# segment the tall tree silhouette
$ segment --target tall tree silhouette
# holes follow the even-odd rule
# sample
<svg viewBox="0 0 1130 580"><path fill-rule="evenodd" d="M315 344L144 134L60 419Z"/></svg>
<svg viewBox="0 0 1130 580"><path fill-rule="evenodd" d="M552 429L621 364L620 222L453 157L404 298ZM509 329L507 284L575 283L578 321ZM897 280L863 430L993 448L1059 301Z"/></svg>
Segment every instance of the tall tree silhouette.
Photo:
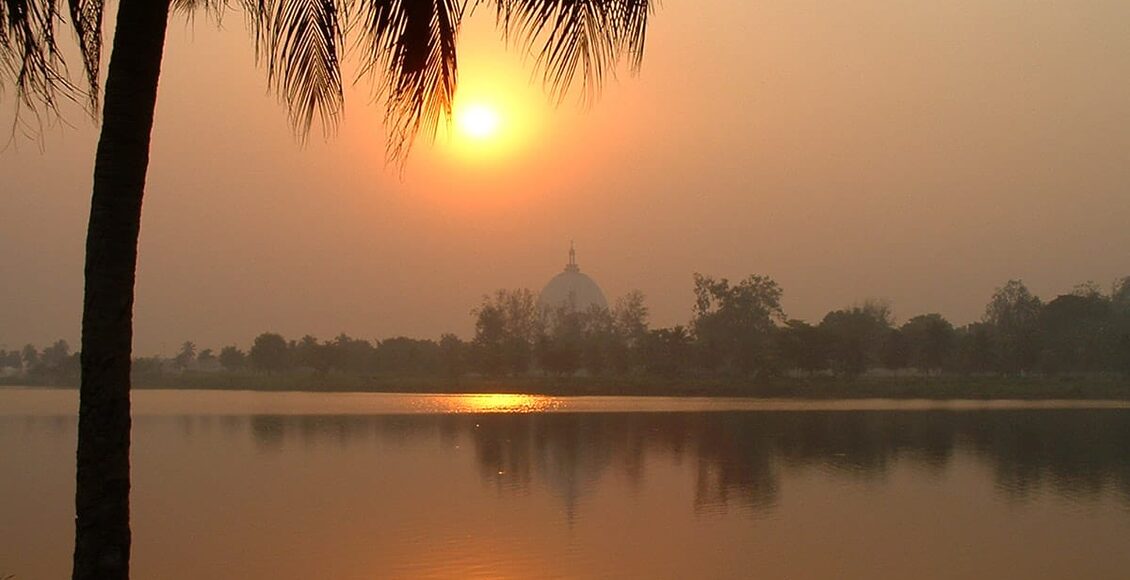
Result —
<svg viewBox="0 0 1130 580"><path fill-rule="evenodd" d="M288 107L290 121L301 139L309 133L316 116L326 130L335 128L343 102L341 59L349 35L360 56L362 75L373 77L385 104L390 158L401 161L419 132L432 133L441 117L449 114L457 82L456 38L464 13L481 5L494 10L500 28L535 51L547 85L559 100L569 86L579 82L585 95L594 95L607 71L626 56L634 70L640 64L651 0L120 0L103 102L101 132L96 155L85 264L85 288L82 323L80 412L77 460L75 578L128 579L130 542L129 513L130 366L135 272L142 203L165 32L171 7L181 11L206 10L216 15L235 8L245 12L271 87ZM0 88L15 87L17 107L36 113L53 111L61 99L86 94L91 113L98 112L104 0L66 0L47 0L0 0ZM81 82L70 79L55 27L67 21L77 40L85 74Z"/></svg>

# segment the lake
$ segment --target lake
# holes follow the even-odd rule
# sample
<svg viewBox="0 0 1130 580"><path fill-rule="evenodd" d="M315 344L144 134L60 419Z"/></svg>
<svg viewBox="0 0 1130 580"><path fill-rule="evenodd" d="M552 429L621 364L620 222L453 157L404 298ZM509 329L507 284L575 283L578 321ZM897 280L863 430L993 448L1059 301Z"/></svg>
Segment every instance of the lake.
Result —
<svg viewBox="0 0 1130 580"><path fill-rule="evenodd" d="M139 579L304 579L597 577L609 578L1125 578L1130 566L1130 407L1121 403L1084 402L762 401L736 399L271 393L204 391L139 391L134 393L133 470L133 577ZM70 577L77 391L0 389L0 577L30 580Z"/></svg>

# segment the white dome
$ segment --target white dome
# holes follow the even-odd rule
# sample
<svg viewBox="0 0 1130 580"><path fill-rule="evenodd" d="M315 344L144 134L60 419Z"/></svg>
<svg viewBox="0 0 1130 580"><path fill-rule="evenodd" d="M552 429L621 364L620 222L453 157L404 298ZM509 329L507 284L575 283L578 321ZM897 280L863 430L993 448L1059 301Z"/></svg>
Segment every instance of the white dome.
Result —
<svg viewBox="0 0 1130 580"><path fill-rule="evenodd" d="M609 307L604 294L595 281L581 272L575 261L575 252L571 246L570 253L570 260L564 271L558 274L549 281L540 293L539 302L543 307L552 308L563 306L571 307L577 311L583 311L594 305L604 308Z"/></svg>

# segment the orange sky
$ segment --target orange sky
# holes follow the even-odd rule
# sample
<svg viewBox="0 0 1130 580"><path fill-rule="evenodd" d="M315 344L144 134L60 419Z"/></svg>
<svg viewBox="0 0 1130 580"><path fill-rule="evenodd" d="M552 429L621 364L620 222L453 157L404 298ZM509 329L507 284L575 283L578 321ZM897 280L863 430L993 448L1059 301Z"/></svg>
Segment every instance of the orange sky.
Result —
<svg viewBox="0 0 1130 580"><path fill-rule="evenodd" d="M889 298L899 319L934 310L961 324L978 318L993 288L1016 276L1047 298L1090 278L1104 286L1130 269L1130 4L1120 0L1037 3L1021 0L964 0L943 2L797 0L668 2L653 16L643 71L637 78L621 73L590 108L569 100L554 109L518 53L502 46L488 12L470 17L460 46L462 89L522 110L507 148L473 157L455 141L419 142L402 175L385 164L381 108L369 105L366 84L348 91L344 123L335 138L298 147L255 59L239 14L231 14L220 32L205 19L173 21L164 64L142 231L135 342L139 354L171 353L183 339L214 348L233 342L246 346L262 330L329 337L343 331L359 337L470 335L470 311L482 294L501 287L539 287L564 265L569 239L577 240L579 264L614 297L637 287L647 295L657 326L685 322L690 316L692 271L734 278L765 273L783 285L788 315L817 321L826 311L870 297ZM76 112L68 112L71 128L48 129L41 144L22 139L0 152L0 349L64 338L77 345L83 244L96 128ZM10 91L1 121L10 126Z"/></svg>

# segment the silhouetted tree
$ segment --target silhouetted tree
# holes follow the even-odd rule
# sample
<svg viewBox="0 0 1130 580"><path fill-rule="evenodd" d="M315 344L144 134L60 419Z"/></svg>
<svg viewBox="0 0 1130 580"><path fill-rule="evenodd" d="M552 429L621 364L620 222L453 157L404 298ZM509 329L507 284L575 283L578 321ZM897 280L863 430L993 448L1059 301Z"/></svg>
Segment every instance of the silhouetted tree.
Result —
<svg viewBox="0 0 1130 580"><path fill-rule="evenodd" d="M492 296L484 296L481 305L472 311L476 319L476 334L472 342L472 350L478 371L488 375L496 375L501 373L520 374L528 370L533 358L534 346L540 342L544 329L544 322L541 310L533 293L527 289L499 290Z"/></svg>
<svg viewBox="0 0 1130 580"><path fill-rule="evenodd" d="M196 347L194 343L190 341L186 341L182 345L180 350L174 358L174 362L179 369L183 370L190 366L196 358Z"/></svg>
<svg viewBox="0 0 1130 580"><path fill-rule="evenodd" d="M1130 275L1115 281L1112 287L1110 298L1111 309L1110 352L1109 366L1126 374L1130 374Z"/></svg>
<svg viewBox="0 0 1130 580"><path fill-rule="evenodd" d="M287 342L281 335L274 333L263 333L256 337L249 352L250 363L253 368L270 373L277 372L289 367L291 361Z"/></svg>
<svg viewBox="0 0 1130 580"><path fill-rule="evenodd" d="M584 344L584 314L576 311L572 304L566 303L545 311L546 330L537 343L538 363L543 370L558 375L572 375L581 367Z"/></svg>
<svg viewBox="0 0 1130 580"><path fill-rule="evenodd" d="M627 348L624 339L618 332L615 321L610 310L596 305L591 305L587 310L580 314L581 330L581 366L591 375L600 375L605 373L613 363L614 359L618 361L624 361Z"/></svg>
<svg viewBox="0 0 1130 580"><path fill-rule="evenodd" d="M461 340L456 335L448 333L442 335L438 344L439 350L440 364L444 375L450 378L457 379L467 372L467 367L468 345Z"/></svg>
<svg viewBox="0 0 1130 580"><path fill-rule="evenodd" d="M1039 298L1031 294L1024 284L1018 280L1009 280L1004 286L997 289L986 308L984 320L993 330L999 351L998 361L1002 372L1022 372L1032 370L1036 367L1041 349L1039 320L1043 305Z"/></svg>
<svg viewBox="0 0 1130 580"><path fill-rule="evenodd" d="M24 368L29 369L37 365L39 362L40 357L37 348L31 344L26 344L21 350L21 356Z"/></svg>
<svg viewBox="0 0 1130 580"><path fill-rule="evenodd" d="M200 351L197 356L197 361L201 363L209 363L217 358L212 348L205 348Z"/></svg>
<svg viewBox="0 0 1130 580"><path fill-rule="evenodd" d="M1114 334L1111 303L1093 288L1083 288L1080 292L1058 296L1041 309L1039 322L1043 349L1040 354L1041 366L1048 373L1092 371L1102 370L1109 358L1107 353L1113 346L1112 338Z"/></svg>
<svg viewBox="0 0 1130 580"><path fill-rule="evenodd" d="M10 351L0 351L0 368L8 368L17 369L22 368L22 358L19 351L14 350Z"/></svg>
<svg viewBox="0 0 1130 580"><path fill-rule="evenodd" d="M646 371L650 373L666 377L674 377L683 374L690 364L692 349L692 341L690 335L682 325L671 328L653 329L645 336L642 345L643 359Z"/></svg>
<svg viewBox="0 0 1130 580"><path fill-rule="evenodd" d="M505 370L504 343L507 338L505 315L500 308L484 299L484 303L473 312L476 318L475 329L475 335L471 344L475 365L478 371L488 376L495 376L500 374Z"/></svg>
<svg viewBox="0 0 1130 580"><path fill-rule="evenodd" d="M163 361L161 357L155 356L150 357L141 357L137 358L132 361L131 372L136 377L156 377L162 374Z"/></svg>
<svg viewBox="0 0 1130 580"><path fill-rule="evenodd" d="M21 354L24 360L24 367L25 374L33 383L44 384L65 384L77 375L77 358L71 354L69 344L64 340L59 340L38 352L32 345L25 346Z"/></svg>
<svg viewBox="0 0 1130 580"><path fill-rule="evenodd" d="M374 355L376 367L379 371L404 375L420 375L434 373L440 364L440 349L436 342L429 340L422 340L403 337L396 337L379 341L374 349Z"/></svg>
<svg viewBox="0 0 1130 580"><path fill-rule="evenodd" d="M1109 299L1118 307L1125 307L1130 308L1130 276L1125 276L1114 281Z"/></svg>
<svg viewBox="0 0 1130 580"><path fill-rule="evenodd" d="M305 335L296 343L293 349L294 363L298 366L309 368L323 374L327 373L331 366L331 353L329 352L330 346L327 344L320 344L315 336L309 335Z"/></svg>
<svg viewBox="0 0 1130 580"><path fill-rule="evenodd" d="M333 367L349 373L359 374L375 372L378 367L375 348L369 341L362 339L354 339L343 333L334 338L328 345L331 363Z"/></svg>
<svg viewBox="0 0 1130 580"><path fill-rule="evenodd" d="M721 366L731 370L746 373L767 368L772 336L776 321L782 322L786 319L780 304L782 291L775 281L765 276L752 275L732 286L726 278L716 280L711 277L696 273L694 277L695 300L693 326L694 335L708 368Z"/></svg>
<svg viewBox="0 0 1130 580"><path fill-rule="evenodd" d="M986 373L998 369L998 349L993 328L987 323L979 322L970 324L962 328L956 333L959 362L958 366L964 373Z"/></svg>
<svg viewBox="0 0 1130 580"><path fill-rule="evenodd" d="M70 348L68 343L64 340L58 340L50 346L44 348L39 361L47 370L54 370L64 367L70 357Z"/></svg>
<svg viewBox="0 0 1130 580"><path fill-rule="evenodd" d="M828 342L824 334L820 329L800 320L789 320L776 334L777 351L781 359L781 364L786 368L796 369L810 374L828 368L829 348Z"/></svg>
<svg viewBox="0 0 1130 580"><path fill-rule="evenodd" d="M649 331L648 324L649 310L645 303L645 298L642 292L633 290L616 300L611 311L616 341L611 347L606 357L609 366L620 375L627 372L640 363L642 344Z"/></svg>
<svg viewBox="0 0 1130 580"><path fill-rule="evenodd" d="M879 362L879 357L884 339L890 330L891 318L889 307L883 302L869 301L860 306L828 313L822 321L819 328L828 342L832 369L839 374L851 377L858 376Z"/></svg>
<svg viewBox="0 0 1130 580"><path fill-rule="evenodd" d="M219 357L219 362L224 369L231 371L242 370L246 365L246 354L235 346L226 346L221 349Z"/></svg>
<svg viewBox="0 0 1130 580"><path fill-rule="evenodd" d="M932 313L913 317L900 328L902 335L906 338L909 355L909 365L923 371L940 371L952 355L956 342L954 327L940 314Z"/></svg>
<svg viewBox="0 0 1130 580"><path fill-rule="evenodd" d="M882 344L879 357L881 363L884 368L893 370L904 369L908 367L910 363L910 343L906 336L898 328L891 328L885 334L882 340Z"/></svg>

